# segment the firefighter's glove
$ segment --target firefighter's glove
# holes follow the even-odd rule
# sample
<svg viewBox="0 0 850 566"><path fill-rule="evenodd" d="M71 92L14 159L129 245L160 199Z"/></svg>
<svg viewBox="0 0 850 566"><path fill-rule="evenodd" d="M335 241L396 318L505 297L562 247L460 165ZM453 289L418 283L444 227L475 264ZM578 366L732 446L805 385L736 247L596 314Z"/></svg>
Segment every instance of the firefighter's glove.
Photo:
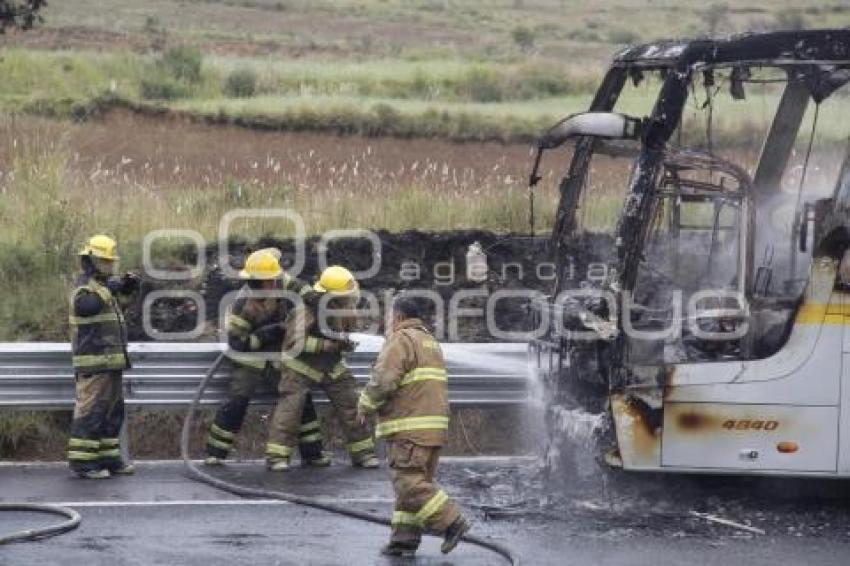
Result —
<svg viewBox="0 0 850 566"><path fill-rule="evenodd" d="M323 351L327 353L336 353L353 351L357 345L356 343L348 339L337 340L333 339L325 339L323 346Z"/></svg>
<svg viewBox="0 0 850 566"><path fill-rule="evenodd" d="M106 286L113 295L121 294L126 295L132 294L140 288L141 279L136 273L127 273L121 276L110 276L106 282Z"/></svg>
<svg viewBox="0 0 850 566"><path fill-rule="evenodd" d="M141 277L137 274L132 272L128 272L122 276L123 293L128 294L133 293L139 290L141 286Z"/></svg>
<svg viewBox="0 0 850 566"><path fill-rule="evenodd" d="M283 338L284 332L284 328L282 323L276 323L263 326L258 329L254 333L263 345L271 344L276 342L280 342Z"/></svg>
<svg viewBox="0 0 850 566"><path fill-rule="evenodd" d="M311 290L301 295L303 301L307 306L316 309L319 305L319 303L322 296L323 295L319 293Z"/></svg>
<svg viewBox="0 0 850 566"><path fill-rule="evenodd" d="M124 284L123 281L123 277L113 275L109 277L106 281L106 287L114 296L122 292Z"/></svg>

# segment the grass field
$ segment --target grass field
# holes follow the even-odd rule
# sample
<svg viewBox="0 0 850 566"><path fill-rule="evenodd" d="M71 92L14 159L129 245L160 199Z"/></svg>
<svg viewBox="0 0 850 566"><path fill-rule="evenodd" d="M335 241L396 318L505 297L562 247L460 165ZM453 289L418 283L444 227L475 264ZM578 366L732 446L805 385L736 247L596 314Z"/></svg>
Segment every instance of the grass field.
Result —
<svg viewBox="0 0 850 566"><path fill-rule="evenodd" d="M153 0L137 4L117 0L66 0L51 2L38 30L4 35L0 49L0 110L8 116L0 126L5 139L0 217L0 278L5 288L25 278L33 281L27 292L14 290L0 306L2 320L19 319L1 327L5 337L59 335L38 322L39 311L64 309L55 299L79 240L94 227L136 243L151 229L188 227L215 239L219 215L232 207L293 207L303 214L311 234L330 228L442 229L472 227L514 232L526 229L528 146L455 147L380 140L380 136L465 140L530 141L557 118L584 109L611 55L626 44L664 37L780 28L845 24L850 10L845 4L754 0L746 6L665 1L582 2L563 0L315 0ZM777 97L765 90L760 113L736 103L719 112L714 134L719 142L764 130ZM173 111L164 121L151 124L108 118L81 125L27 117L88 118L104 99L120 99L132 105ZM341 143L337 138L240 136L231 127L212 132L181 120L183 116L264 129L366 134L372 140ZM542 231L551 225L555 205L554 180L563 170L549 169L537 221ZM614 197L591 202L583 213L599 225L610 222L620 202ZM644 84L620 110L642 116L652 105L652 90ZM842 124L841 116L826 111L821 121L825 138ZM703 135L703 111L694 111L696 135ZM245 237L260 236L267 226L245 227ZM267 145L293 144L283 153Z"/></svg>
<svg viewBox="0 0 850 566"><path fill-rule="evenodd" d="M410 228L429 230L471 228L510 232L528 231L528 194L524 184L530 160L528 147L496 144L456 144L434 140L357 139L323 135L254 132L239 128L213 128L167 119L152 119L127 113L114 113L102 119L78 124L21 116L0 120L0 135L9 141L0 152L0 192L0 286L4 297L0 304L0 339L64 340L67 334L65 296L75 269L75 252L85 237L94 231L112 234L122 242L122 267L130 270L140 266L141 241L148 232L159 229L192 229L211 242L218 238L219 221L226 212L238 208L286 208L301 214L308 234L343 228L399 231ZM565 165L563 156L546 164L546 184L538 191L537 228L544 233L552 225L555 207L556 175ZM250 240L265 235L284 237L292 234L291 224L269 221L234 223L232 235Z"/></svg>
<svg viewBox="0 0 850 566"><path fill-rule="evenodd" d="M479 228L516 232L527 229L527 192L524 186L530 160L529 146L447 146L439 142L419 144L414 139L530 141L557 118L584 109L609 57L624 44L665 36L841 23L848 14L843 5L754 1L746 7L690 2L609 2L452 0L307 2L294 0L166 1L68 0L52 3L39 30L6 35L0 53L0 109L9 116L0 126L6 139L0 207L0 284L15 288L0 309L3 337L62 337L64 329L40 323L43 311L60 313L65 306L55 300L67 283L75 246L93 228L118 235L133 248L153 228L190 228L214 240L220 215L231 208L288 207L300 211L311 234L331 228L420 229ZM775 93L763 89L761 111L733 103L716 114L715 141L737 140L765 129L776 101ZM174 112L159 122L129 117L96 119L90 112L105 98ZM265 129L369 135L369 141L284 133L273 139L231 128L209 129L180 120L184 116ZM539 201L538 228L545 231L553 222L556 179L564 170L551 165ZM582 215L599 225L611 223L620 202L616 194L588 202ZM643 84L619 110L643 116L653 104L652 88ZM820 123L826 139L843 121L827 110ZM705 135L704 111L694 106L695 135ZM243 227L244 237L260 236L273 228L262 224ZM82 125L27 117L32 114L50 118L93 118ZM34 281L26 293L14 285L24 277ZM405 142L381 140L386 135L412 139Z"/></svg>
<svg viewBox="0 0 850 566"><path fill-rule="evenodd" d="M80 31L93 30L109 33L112 40L131 45L153 42L165 36L204 44L220 52L264 52L354 58L462 57L489 61L540 58L552 59L568 68L604 62L618 45L663 38L805 26L818 27L847 25L850 6L838 0L750 0L746 4L687 0L624 0L593 2L578 0L152 0L141 3L118 0L64 0L53 2L45 13L48 41L64 30L75 30L60 37L67 43L94 42Z"/></svg>
<svg viewBox="0 0 850 566"><path fill-rule="evenodd" d="M356 64L347 69L341 62L310 64L298 60L291 63L262 63L254 58L214 57L204 60L196 81L177 80L162 70L162 56L129 53L109 54L88 51L60 52L7 47L0 58L0 72L6 79L0 87L0 109L64 117L83 113L98 99L117 98L152 107L164 107L201 115L215 115L251 122L253 118L275 120L281 129L349 132L376 135L425 136L464 140L487 139L530 140L558 117L585 108L593 80L586 76L575 80L560 75L557 69L538 65L500 65L453 61L375 62ZM227 92L230 75L248 71L256 82L251 96L232 96Z"/></svg>
<svg viewBox="0 0 850 566"><path fill-rule="evenodd" d="M57 52L8 48L0 59L0 73L7 79L0 84L0 110L56 117L86 117L104 101L123 100L136 107L168 109L215 122L233 123L253 128L403 137L431 137L461 141L493 140L528 143L561 117L586 109L591 95L585 87L568 79L547 81L541 67L488 65L454 62L414 62L389 64L395 71L384 75L378 62L353 66L347 74L330 72L339 62L311 68L302 61L269 65L256 74L259 84L253 96L228 96L229 73L260 66L254 58L216 58L202 65L195 81L178 81L163 74L162 57L129 53ZM778 100L778 92L759 85L748 90L751 98L757 101L755 114L753 105L731 101L726 91L719 96L715 122L718 139L736 140L770 121ZM657 87L646 83L626 94L617 110L640 116L650 112ZM842 122L831 115L833 104L826 104L820 132L833 138L842 136ZM527 83L524 92L517 89L518 77L537 77L537 82ZM163 89L158 96L145 95L149 89ZM695 104L693 116L707 114Z"/></svg>
<svg viewBox="0 0 850 566"><path fill-rule="evenodd" d="M850 6L840 3L753 1L744 6L719 3L626 0L593 3L565 0L349 0L327 1L287 0L154 0L140 4L116 0L66 0L49 4L43 26L33 31L6 35L0 54L0 109L64 116L85 111L95 99L105 96L227 119L247 125L375 135L431 136L461 140L529 140L555 118L583 109L612 55L627 44L667 37L726 34L746 30L848 25ZM197 69L187 74L186 57L196 57ZM184 49L174 65L167 54Z"/></svg>

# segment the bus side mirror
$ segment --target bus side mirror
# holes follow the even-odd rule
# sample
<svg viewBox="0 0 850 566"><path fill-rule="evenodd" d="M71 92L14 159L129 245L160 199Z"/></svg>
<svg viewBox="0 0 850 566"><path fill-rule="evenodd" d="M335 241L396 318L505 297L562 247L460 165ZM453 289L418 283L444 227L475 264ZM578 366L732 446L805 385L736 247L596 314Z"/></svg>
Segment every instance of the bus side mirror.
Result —
<svg viewBox="0 0 850 566"><path fill-rule="evenodd" d="M643 127L643 120L623 114L607 112L585 112L572 115L562 120L548 130L538 143L538 147L542 149L555 149L570 139L581 136L589 136L608 139L639 140Z"/></svg>

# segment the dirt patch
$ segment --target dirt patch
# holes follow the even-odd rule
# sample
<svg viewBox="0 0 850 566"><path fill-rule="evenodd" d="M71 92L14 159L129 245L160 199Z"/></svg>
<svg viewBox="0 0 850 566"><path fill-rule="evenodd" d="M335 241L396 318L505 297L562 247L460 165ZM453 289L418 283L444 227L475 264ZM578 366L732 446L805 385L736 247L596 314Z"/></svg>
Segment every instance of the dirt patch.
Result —
<svg viewBox="0 0 850 566"><path fill-rule="evenodd" d="M454 409L445 453L451 455L472 455L519 454L528 453L529 441L525 438L521 425L524 413L523 407L512 408L468 409ZM183 417L182 412L154 413L144 409L131 413L129 424L131 435L131 446L135 458L179 458L179 433ZM263 456L272 407L263 407L250 410L237 441L233 457L240 459L259 458ZM326 447L341 456L345 454L345 441L339 423L332 415L329 407L318 408ZM196 454L200 452L214 415L213 411L206 411L193 432L193 449Z"/></svg>
<svg viewBox="0 0 850 566"><path fill-rule="evenodd" d="M120 49L141 53L145 53L163 48L169 39L166 35L114 31L80 26L67 26L63 27L44 27L22 32L8 32L0 38L0 47L18 47L51 50L78 50L108 52ZM253 40L240 40L233 38L216 40L209 39L196 41L196 45L205 53L213 55L224 55L248 57L274 55L279 55L294 58L324 55L342 57L350 53L342 47L333 45L294 45L271 39Z"/></svg>
<svg viewBox="0 0 850 566"><path fill-rule="evenodd" d="M23 32L12 30L0 37L0 46L7 47L22 47L55 50L69 50L73 49L102 51L120 48L142 51L149 49L150 43L148 39L140 35L133 35L119 32L75 26L70 26L59 28L45 28L41 27Z"/></svg>
<svg viewBox="0 0 850 566"><path fill-rule="evenodd" d="M448 328L452 299L458 291L470 291L478 294L457 304L464 308L485 308L489 298L499 291L517 291L516 295L499 299L489 320L496 323L499 330L514 331L524 330L531 322L527 309L534 292L546 292L551 284L551 270L540 268L548 259L548 239L499 234L483 231L424 232L410 231L397 234L380 231L375 233L381 243L378 249L365 238L348 238L330 241L325 246L317 236L305 241L305 262L302 271L293 274L311 282L320 274L319 249L326 248L328 264L342 264L353 270L366 271L376 264L379 268L376 276L360 278L361 289L376 296L381 305L387 293L410 289L437 294L445 306L442 326ZM227 247L230 258L221 258L216 244L209 246L206 265L210 266L195 288L203 294L206 304L208 340L218 335L220 305L223 297L241 286L239 281L225 278L219 265L228 260L233 269L240 269L246 255L256 249L273 246L283 250L285 264L292 262L296 252L294 240L266 238L255 242L231 242ZM154 303L152 318L155 329L172 332L192 330L197 323L195 304L179 300ZM456 339L463 341L496 341L487 328L488 316L485 310L479 315L464 316ZM128 315L131 340L149 340L141 326L141 306L147 293L167 287L160 281L146 279L141 296ZM469 245L480 242L488 261L487 281L471 281L467 276L466 255ZM184 249L180 258L183 265L194 265L197 261L194 248Z"/></svg>

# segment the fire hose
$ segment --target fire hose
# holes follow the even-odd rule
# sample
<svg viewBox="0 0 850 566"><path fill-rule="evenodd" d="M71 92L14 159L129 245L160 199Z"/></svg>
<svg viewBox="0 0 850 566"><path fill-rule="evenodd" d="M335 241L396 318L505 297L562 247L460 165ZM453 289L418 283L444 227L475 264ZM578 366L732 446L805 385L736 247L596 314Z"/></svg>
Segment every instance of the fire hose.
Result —
<svg viewBox="0 0 850 566"><path fill-rule="evenodd" d="M50 514L66 517L66 521L50 526L20 531L7 535L0 535L0 545L16 542L35 541L65 533L78 527L80 523L81 518L78 512L69 508L55 505L22 503L10 502L12 503L0 503L0 512L26 512Z"/></svg>
<svg viewBox="0 0 850 566"><path fill-rule="evenodd" d="M214 374L224 360L224 355L220 354L207 371L196 392L184 420L181 436L181 457L190 477L216 488L242 497L255 498L276 499L380 525L391 526L391 522L384 517L339 506L313 498L280 491L247 487L228 482L204 472L190 459L189 452L190 436L195 416L203 394ZM513 566L518 566L521 562L511 549L492 541L473 536L465 536L462 540L471 544L493 552L503 557Z"/></svg>

